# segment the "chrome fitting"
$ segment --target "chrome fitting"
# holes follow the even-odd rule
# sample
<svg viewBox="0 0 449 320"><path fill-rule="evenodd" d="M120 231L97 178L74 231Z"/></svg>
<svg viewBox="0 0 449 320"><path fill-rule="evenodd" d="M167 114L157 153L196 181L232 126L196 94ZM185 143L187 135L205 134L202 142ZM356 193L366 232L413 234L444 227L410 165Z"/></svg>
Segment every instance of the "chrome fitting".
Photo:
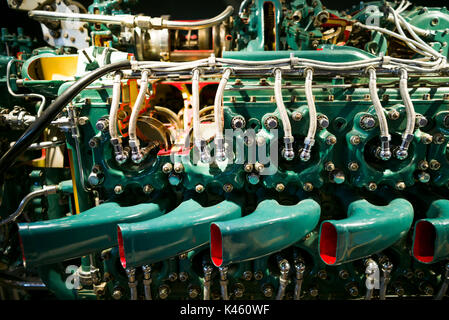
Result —
<svg viewBox="0 0 449 320"><path fill-rule="evenodd" d="M402 141L401 145L397 151L396 150L396 155L397 159L402 160L406 159L408 156L408 149L412 141L413 141L414 135L410 134L406 134L408 135L404 135Z"/></svg>
<svg viewBox="0 0 449 320"><path fill-rule="evenodd" d="M215 158L219 161L224 161L226 160L225 143L225 139L223 138L215 138L216 152Z"/></svg>
<svg viewBox="0 0 449 320"><path fill-rule="evenodd" d="M310 160L311 156L311 150L314 144L315 144L315 140L313 139L305 138L304 143L304 147L300 155L300 157L301 161L306 162Z"/></svg>
<svg viewBox="0 0 449 320"><path fill-rule="evenodd" d="M293 137L284 137L284 147L282 156L283 156L285 160L290 161L294 159L295 153L293 149L293 145L294 139Z"/></svg>
<svg viewBox="0 0 449 320"><path fill-rule="evenodd" d="M390 159L392 154L391 155L390 146L391 136L387 135L389 136L382 136L380 137L381 143L381 150L379 154L380 159L386 161Z"/></svg>

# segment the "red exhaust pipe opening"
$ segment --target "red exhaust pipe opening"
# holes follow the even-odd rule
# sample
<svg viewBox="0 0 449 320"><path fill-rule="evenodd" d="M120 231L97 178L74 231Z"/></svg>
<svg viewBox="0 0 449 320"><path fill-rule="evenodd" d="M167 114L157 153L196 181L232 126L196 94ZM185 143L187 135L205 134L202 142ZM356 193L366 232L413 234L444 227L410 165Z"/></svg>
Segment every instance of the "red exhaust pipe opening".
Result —
<svg viewBox="0 0 449 320"><path fill-rule="evenodd" d="M211 254L212 262L213 262L215 266L219 267L221 266L223 262L222 249L222 237L221 232L219 228L216 224L211 224Z"/></svg>
<svg viewBox="0 0 449 320"><path fill-rule="evenodd" d="M426 263L433 261L434 257L436 234L433 224L427 221L421 221L416 224L414 244L413 251L414 256L418 261Z"/></svg>
<svg viewBox="0 0 449 320"><path fill-rule="evenodd" d="M119 249L120 261L124 269L125 268L126 270L126 262L124 246L122 234L121 230L119 226L117 226L117 234Z"/></svg>
<svg viewBox="0 0 449 320"><path fill-rule="evenodd" d="M331 265L336 262L337 240L337 232L335 227L329 222L324 222L321 227L320 238L320 255L323 261L327 264Z"/></svg>

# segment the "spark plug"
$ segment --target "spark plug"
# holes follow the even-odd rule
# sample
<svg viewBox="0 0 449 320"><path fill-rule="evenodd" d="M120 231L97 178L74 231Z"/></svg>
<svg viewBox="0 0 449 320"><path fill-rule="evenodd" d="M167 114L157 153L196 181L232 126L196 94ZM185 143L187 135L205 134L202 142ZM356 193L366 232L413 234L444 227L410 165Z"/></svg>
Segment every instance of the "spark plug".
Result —
<svg viewBox="0 0 449 320"><path fill-rule="evenodd" d="M295 267L296 275L296 282L294 294L294 300L300 300L301 293L301 289L304 275L305 269L305 265L303 261L299 260L295 260L294 267Z"/></svg>
<svg viewBox="0 0 449 320"><path fill-rule="evenodd" d="M289 262L285 259L282 259L279 263L280 272L279 283L280 283L278 291L276 298L276 300L281 300L284 298L285 292L288 282L288 275L290 270L290 266Z"/></svg>
<svg viewBox="0 0 449 320"><path fill-rule="evenodd" d="M365 262L366 269L365 270L366 280L365 282L367 290L365 297L365 300L370 300L373 296L373 292L375 288L378 288L379 270L378 264L372 259L367 259Z"/></svg>
<svg viewBox="0 0 449 320"><path fill-rule="evenodd" d="M128 284L130 291L130 299L133 300L137 300L137 284L138 284L135 276L136 270L135 268L126 268L126 272L128 279Z"/></svg>
<svg viewBox="0 0 449 320"><path fill-rule="evenodd" d="M203 300L210 300L210 295L211 277L213 269L213 268L210 264L206 264L203 266L204 278L204 282L203 287L204 285L203 296Z"/></svg>
<svg viewBox="0 0 449 320"><path fill-rule="evenodd" d="M219 267L220 275L220 281L221 293L223 300L229 300L228 289L228 281L227 277L228 267L226 266L221 266L223 267Z"/></svg>
<svg viewBox="0 0 449 320"><path fill-rule="evenodd" d="M385 257L383 262L381 262L381 267L383 274L381 281L380 287L380 291L379 296L380 300L385 300L386 298L387 286L391 279L391 272L393 268L393 265L388 258Z"/></svg>
<svg viewBox="0 0 449 320"><path fill-rule="evenodd" d="M144 285L145 300L152 300L151 289L151 285L152 281L151 274L152 269L150 265L143 265L142 268L144 275L143 283Z"/></svg>

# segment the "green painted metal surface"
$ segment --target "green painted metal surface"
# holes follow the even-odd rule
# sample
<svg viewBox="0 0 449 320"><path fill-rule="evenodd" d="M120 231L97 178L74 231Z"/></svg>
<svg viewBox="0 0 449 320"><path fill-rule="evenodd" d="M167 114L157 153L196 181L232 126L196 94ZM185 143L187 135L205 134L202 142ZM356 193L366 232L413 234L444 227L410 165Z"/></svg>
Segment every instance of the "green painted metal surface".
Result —
<svg viewBox="0 0 449 320"><path fill-rule="evenodd" d="M265 200L261 202L253 213L242 218L221 222L216 222L211 225L211 254L212 260L216 266L227 265L244 261L256 259L279 251L301 240L304 236L315 228L319 220L320 214L320 205L313 200L309 199L302 201L295 205L287 206L280 205L276 200Z"/></svg>
<svg viewBox="0 0 449 320"><path fill-rule="evenodd" d="M376 206L371 204L365 200L361 200L351 203L348 209L348 218L341 220L326 220L321 223L320 232L320 240L319 247L321 259L328 265L337 265L370 256L383 250L389 247L406 235L412 225L413 217L413 208L411 204L404 199L396 199L386 206Z"/></svg>
<svg viewBox="0 0 449 320"><path fill-rule="evenodd" d="M241 207L239 204L229 200L225 200L215 205L206 207L194 200L190 199L183 202L174 210L160 217L137 223L118 224L120 243L121 259L124 266L130 267L153 263L178 255L187 251L197 249L209 243L209 226L211 222L229 220L241 216Z"/></svg>

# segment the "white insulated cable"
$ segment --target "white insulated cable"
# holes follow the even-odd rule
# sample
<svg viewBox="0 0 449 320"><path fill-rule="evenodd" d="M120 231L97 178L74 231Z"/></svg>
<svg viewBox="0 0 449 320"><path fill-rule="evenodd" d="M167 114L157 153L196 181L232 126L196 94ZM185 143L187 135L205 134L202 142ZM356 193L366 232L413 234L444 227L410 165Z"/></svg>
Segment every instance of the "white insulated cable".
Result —
<svg viewBox="0 0 449 320"><path fill-rule="evenodd" d="M223 97L225 88L232 72L230 68L225 69L219 84L216 94L214 104L214 117L216 129L216 134L214 139L216 147L216 157L218 161L225 161L226 157L224 142L223 129Z"/></svg>
<svg viewBox="0 0 449 320"><path fill-rule="evenodd" d="M283 126L284 132L284 144L283 157L289 161L293 160L295 154L293 149L293 145L294 139L292 135L292 131L289 116L287 110L283 101L282 90L282 71L279 69L275 69L275 84L274 88L275 94L275 98L278 111L280 115Z"/></svg>
<svg viewBox="0 0 449 320"><path fill-rule="evenodd" d="M312 85L313 79L313 70L309 68L305 70L306 79L305 80L305 93L308 107L309 117L309 126L307 135L304 141L304 147L300 155L300 159L305 162L310 160L311 154L311 150L315 142L315 136L317 128L317 116L315 103L313 95Z"/></svg>
<svg viewBox="0 0 449 320"><path fill-rule="evenodd" d="M377 83L376 70L373 68L369 68L369 89L371 97L379 123L380 134L381 146L381 150L379 155L381 159L385 161L390 159L391 157L390 145L391 137L389 133L387 120L385 115L384 110L380 101L377 90Z"/></svg>
<svg viewBox="0 0 449 320"><path fill-rule="evenodd" d="M111 139L111 143L113 147L116 161L120 164L122 164L127 161L128 156L128 152L123 150L122 141L118 133L117 128L117 116L119 108L121 92L121 82L122 74L119 72L117 72L114 77L113 86L112 98L109 119L109 131Z"/></svg>
<svg viewBox="0 0 449 320"><path fill-rule="evenodd" d="M143 156L141 152L139 147L140 143L137 136L137 123L138 117L145 99L146 92L148 87L148 78L149 72L145 69L142 73L139 92L134 105L132 111L129 122L129 144L132 153L131 158L135 163L139 163L143 160Z"/></svg>
<svg viewBox="0 0 449 320"><path fill-rule="evenodd" d="M400 69L400 93L403 100L406 111L407 117L407 123L406 128L402 136L402 142L400 147L396 152L396 157L401 160L407 158L409 145L413 141L416 118L415 110L412 102L410 96L408 89L408 72L404 69Z"/></svg>

